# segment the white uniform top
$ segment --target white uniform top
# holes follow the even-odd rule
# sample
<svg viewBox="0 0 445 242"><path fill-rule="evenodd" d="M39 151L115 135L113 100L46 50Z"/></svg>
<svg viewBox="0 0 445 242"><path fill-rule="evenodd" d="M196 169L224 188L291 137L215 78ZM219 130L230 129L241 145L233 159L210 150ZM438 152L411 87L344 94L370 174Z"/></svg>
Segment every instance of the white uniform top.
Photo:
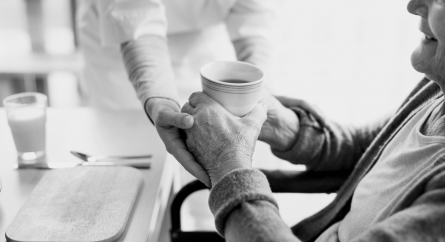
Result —
<svg viewBox="0 0 445 242"><path fill-rule="evenodd" d="M80 41L85 61L85 65L81 80L82 86L87 93L89 105L100 108L124 109L142 108L141 104L132 85L127 76L120 49L121 44L145 35L168 37L168 44L177 86L180 94L180 101L184 102L192 92L201 90L199 74L199 68L205 63L216 60L236 60L233 48L230 41L259 36L270 39L272 35L272 20L275 14L275 2L267 0L98 0L82 0L80 4L77 18Z"/></svg>

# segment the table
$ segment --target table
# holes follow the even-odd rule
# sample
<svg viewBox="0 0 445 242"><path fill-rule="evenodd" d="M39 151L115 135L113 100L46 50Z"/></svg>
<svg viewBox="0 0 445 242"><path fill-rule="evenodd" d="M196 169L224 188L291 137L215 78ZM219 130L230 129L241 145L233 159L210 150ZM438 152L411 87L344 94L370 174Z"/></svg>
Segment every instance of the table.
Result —
<svg viewBox="0 0 445 242"><path fill-rule="evenodd" d="M77 161L68 151L73 150L94 154L121 155L140 155L149 153L153 154L152 168L145 170L141 170L143 181L136 201L124 232L118 241L122 242L157 241L161 230L162 220L166 213L168 201L172 190L174 173L176 164L173 157L167 154L164 146L155 129L148 119L143 111L100 111L87 108L74 108L64 109L48 108L47 115L47 161ZM41 178L49 171L29 169L19 170L11 168L16 161L16 152L11 133L8 126L4 108L0 108L0 177L3 186L0 195L0 242L6 241L4 235L7 227Z"/></svg>

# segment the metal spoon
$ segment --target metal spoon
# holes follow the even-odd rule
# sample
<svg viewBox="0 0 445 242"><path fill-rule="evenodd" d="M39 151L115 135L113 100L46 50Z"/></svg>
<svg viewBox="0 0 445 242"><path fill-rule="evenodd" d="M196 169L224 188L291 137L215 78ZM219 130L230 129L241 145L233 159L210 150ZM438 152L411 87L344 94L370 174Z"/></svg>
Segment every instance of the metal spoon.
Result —
<svg viewBox="0 0 445 242"><path fill-rule="evenodd" d="M121 160L116 162L109 161L91 162L86 161L80 162L47 162L43 163L23 164L17 164L13 165L13 168L18 169L53 169L68 168L72 168L78 166L100 167L101 166L128 166L141 169L148 169L151 167L151 163L146 161L142 162L126 161Z"/></svg>
<svg viewBox="0 0 445 242"><path fill-rule="evenodd" d="M152 157L152 155L151 154L138 156L104 156L106 155L94 156L88 155L83 153L74 151L70 151L71 154L84 161L91 162L96 162L104 160L124 160L143 159L147 159Z"/></svg>

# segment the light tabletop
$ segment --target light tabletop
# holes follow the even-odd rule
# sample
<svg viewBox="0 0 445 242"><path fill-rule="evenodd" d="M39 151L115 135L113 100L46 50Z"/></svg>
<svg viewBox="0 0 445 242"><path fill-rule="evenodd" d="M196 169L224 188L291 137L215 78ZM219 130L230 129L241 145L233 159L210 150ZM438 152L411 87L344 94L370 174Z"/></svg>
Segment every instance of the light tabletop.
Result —
<svg viewBox="0 0 445 242"><path fill-rule="evenodd" d="M46 139L47 161L79 161L68 152L72 150L84 152L88 154L125 155L141 155L151 153L153 156L151 169L140 169L143 180L140 190L123 235L117 241L139 242L146 241L157 241L173 184L174 159L167 153L164 146L155 129L148 119L143 111L100 111L87 108L73 108L65 109L47 108ZM6 241L4 235L8 226L31 193L33 189L42 177L49 170L23 169L19 170L13 169L13 165L16 161L16 152L12 136L7 123L5 110L0 107L0 178L2 182L2 189L0 193L0 241Z"/></svg>

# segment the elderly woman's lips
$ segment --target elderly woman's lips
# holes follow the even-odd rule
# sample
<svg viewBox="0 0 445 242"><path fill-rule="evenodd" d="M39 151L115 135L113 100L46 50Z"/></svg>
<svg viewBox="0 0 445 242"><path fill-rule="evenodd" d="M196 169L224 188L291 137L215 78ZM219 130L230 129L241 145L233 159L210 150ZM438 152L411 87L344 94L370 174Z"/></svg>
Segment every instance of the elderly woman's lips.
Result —
<svg viewBox="0 0 445 242"><path fill-rule="evenodd" d="M428 40L432 40L436 41L438 40L433 37L428 35L425 35L425 38Z"/></svg>
<svg viewBox="0 0 445 242"><path fill-rule="evenodd" d="M434 38L434 37L427 35L426 34L422 42L424 43L422 44L433 44L437 43L437 39Z"/></svg>

